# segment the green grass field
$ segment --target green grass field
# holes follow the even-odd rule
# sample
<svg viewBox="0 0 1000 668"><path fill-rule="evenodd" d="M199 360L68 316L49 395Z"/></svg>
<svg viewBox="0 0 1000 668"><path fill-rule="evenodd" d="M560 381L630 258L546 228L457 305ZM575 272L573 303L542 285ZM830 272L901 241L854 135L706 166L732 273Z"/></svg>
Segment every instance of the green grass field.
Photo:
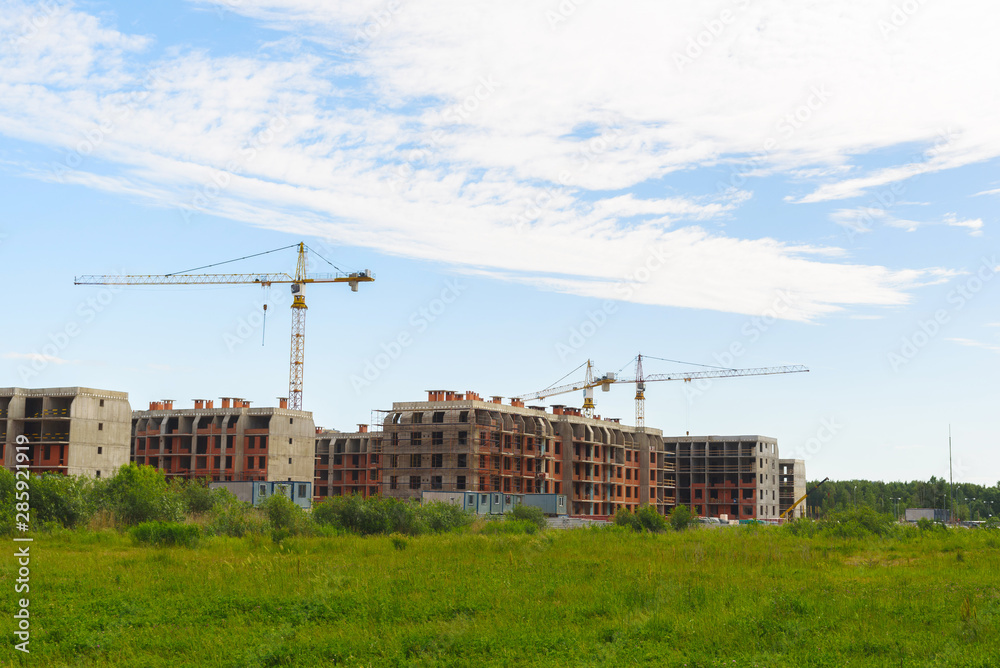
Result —
<svg viewBox="0 0 1000 668"><path fill-rule="evenodd" d="M128 537L112 532L61 532L37 537L32 546L30 657L5 646L6 665L237 666L401 665L500 666L594 665L741 666L1000 666L1000 531L913 532L908 538L866 539L802 538L768 527L738 527L656 535L606 530L547 531L534 535L487 535L473 531L407 538L389 537L287 538L279 547L268 538L203 538L195 549L133 546ZM16 564L9 555L2 560L3 630L12 638Z"/></svg>

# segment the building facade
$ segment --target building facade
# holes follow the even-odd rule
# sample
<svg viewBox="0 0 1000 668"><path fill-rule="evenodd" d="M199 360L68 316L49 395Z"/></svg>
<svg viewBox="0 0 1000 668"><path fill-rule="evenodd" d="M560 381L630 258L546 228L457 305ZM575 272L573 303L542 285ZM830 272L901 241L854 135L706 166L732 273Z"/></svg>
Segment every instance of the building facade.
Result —
<svg viewBox="0 0 1000 668"><path fill-rule="evenodd" d="M667 458L676 461L677 489L677 504L688 506L695 515L711 517L724 517L732 521L742 519L776 520L780 515L779 482L780 478L778 448L776 439L755 435L743 436L696 436L674 437L663 440ZM801 486L805 485L804 462L801 468Z"/></svg>
<svg viewBox="0 0 1000 668"><path fill-rule="evenodd" d="M81 387L63 387L42 389L0 388L0 456L7 467L13 469L16 463L18 436L27 439L28 464L32 472L97 477L109 477L129 461L129 435L131 411L127 393Z"/></svg>
<svg viewBox="0 0 1000 668"><path fill-rule="evenodd" d="M281 399L278 407L250 408L250 402L239 398L221 398L221 407L215 407L213 400L195 400L192 409L174 409L171 400L150 403L149 410L132 413L132 461L157 467L168 475L186 478L207 478L213 481L312 481L314 477L315 451L315 429L311 413L287 409L287 400Z"/></svg>
<svg viewBox="0 0 1000 668"><path fill-rule="evenodd" d="M467 491L519 494L566 494L571 515L610 516L619 508L637 509L642 504L652 504L665 513L674 502L675 475L672 462L666 457L660 430L622 426L617 420L585 417L579 409L556 405L549 414L544 407L529 406L516 399L505 405L499 396L485 402L476 392L429 391L427 402L396 402L383 420L381 438L382 494L400 499L419 499L423 491Z"/></svg>
<svg viewBox="0 0 1000 668"><path fill-rule="evenodd" d="M382 478L381 463L381 431L370 432L368 425L360 424L357 432L351 433L317 429L315 439L315 476L313 488L316 502L330 496L358 495L365 498L380 495Z"/></svg>
<svg viewBox="0 0 1000 668"><path fill-rule="evenodd" d="M779 459L779 498L780 502L779 511L783 515L789 507L806 494L805 464L804 460L794 459ZM786 517L786 519L795 519L805 517L807 513L807 500L803 499Z"/></svg>

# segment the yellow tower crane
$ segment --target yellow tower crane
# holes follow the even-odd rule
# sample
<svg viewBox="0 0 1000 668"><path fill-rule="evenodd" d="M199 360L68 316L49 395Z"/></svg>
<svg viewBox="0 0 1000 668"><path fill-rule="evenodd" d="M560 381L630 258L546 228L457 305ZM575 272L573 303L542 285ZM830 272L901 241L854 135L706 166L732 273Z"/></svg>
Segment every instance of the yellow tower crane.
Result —
<svg viewBox="0 0 1000 668"><path fill-rule="evenodd" d="M584 395L583 410L586 417L592 417L596 406L594 400L594 388L600 386L603 391L609 391L612 384L636 384L635 407L636 428L644 432L644 409L646 382L679 381L689 382L700 379L769 375L808 372L809 369L801 365L737 369L715 368L705 371L643 375L641 354L636 357L636 376L632 378L621 378L615 373L608 373L595 377L592 360L587 360L585 377L583 382L560 385L536 392L522 395L513 398L521 400L539 399L574 391L582 390Z"/></svg>
<svg viewBox="0 0 1000 668"><path fill-rule="evenodd" d="M197 274L189 272L295 247L289 246L176 273L161 275L87 275L74 278L75 285L124 285L251 284L268 287L272 284L290 284L293 297L289 383L289 407L295 410L302 410L305 342L305 319L307 307L305 300L305 287L309 284L332 283L348 283L353 293L357 292L359 283L375 281L372 272L366 269L358 272L314 274L307 273L307 246L301 242L297 244L298 258L294 276L284 273Z"/></svg>

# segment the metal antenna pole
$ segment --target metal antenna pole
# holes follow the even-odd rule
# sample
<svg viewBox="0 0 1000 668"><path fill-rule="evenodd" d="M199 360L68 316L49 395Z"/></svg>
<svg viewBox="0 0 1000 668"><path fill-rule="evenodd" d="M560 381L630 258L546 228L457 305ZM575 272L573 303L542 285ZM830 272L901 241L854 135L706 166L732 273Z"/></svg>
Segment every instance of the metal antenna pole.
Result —
<svg viewBox="0 0 1000 668"><path fill-rule="evenodd" d="M950 496L951 506L949 516L950 521L954 522L954 483L953 478L952 455L952 445L951 426L949 423L949 462L950 484Z"/></svg>

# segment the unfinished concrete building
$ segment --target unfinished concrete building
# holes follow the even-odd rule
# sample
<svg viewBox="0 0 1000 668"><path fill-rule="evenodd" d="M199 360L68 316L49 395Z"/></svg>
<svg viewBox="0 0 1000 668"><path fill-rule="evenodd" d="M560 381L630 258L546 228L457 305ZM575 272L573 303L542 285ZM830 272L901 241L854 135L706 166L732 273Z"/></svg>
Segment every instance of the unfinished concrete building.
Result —
<svg viewBox="0 0 1000 668"><path fill-rule="evenodd" d="M797 500L806 494L805 460L795 459L779 459L779 513L783 514ZM786 519L795 519L807 516L807 500L804 500L787 515Z"/></svg>
<svg viewBox="0 0 1000 668"><path fill-rule="evenodd" d="M32 472L107 477L129 461L129 429L131 413L127 393L81 387L63 387L38 389L0 388L0 458L8 468L13 469L16 462L16 442L19 435L28 440L28 464Z"/></svg>
<svg viewBox="0 0 1000 668"><path fill-rule="evenodd" d="M370 432L367 424L359 424L357 432L341 432L334 430L317 429L315 440L315 478L313 488L315 502L330 496L358 495L366 498L380 494L382 477L381 464L381 431Z"/></svg>
<svg viewBox="0 0 1000 668"><path fill-rule="evenodd" d="M250 402L240 398L223 397L219 408L210 400L194 400L194 408L174 409L172 400L151 402L148 411L135 411L132 415L132 461L161 468L167 475L188 478L208 478L214 481L256 480L261 481L314 481L315 429L311 412L287 409L287 400L280 398L278 407L250 408Z"/></svg>
<svg viewBox="0 0 1000 668"><path fill-rule="evenodd" d="M384 418L381 438L382 494L398 498L417 499L423 490L567 494L571 515L610 516L620 507L635 509L648 502L664 513L674 504L675 473L665 454L660 430L625 427L616 420L584 417L579 409L554 405L550 414L541 406L527 407L517 398L504 405L499 396L485 402L476 392L428 391L427 402L396 402Z"/></svg>
<svg viewBox="0 0 1000 668"><path fill-rule="evenodd" d="M771 520L780 516L778 448L776 439L755 435L744 436L688 436L663 439L667 457L676 461L677 479L677 504L688 506L696 516L724 517L730 520L747 519Z"/></svg>

